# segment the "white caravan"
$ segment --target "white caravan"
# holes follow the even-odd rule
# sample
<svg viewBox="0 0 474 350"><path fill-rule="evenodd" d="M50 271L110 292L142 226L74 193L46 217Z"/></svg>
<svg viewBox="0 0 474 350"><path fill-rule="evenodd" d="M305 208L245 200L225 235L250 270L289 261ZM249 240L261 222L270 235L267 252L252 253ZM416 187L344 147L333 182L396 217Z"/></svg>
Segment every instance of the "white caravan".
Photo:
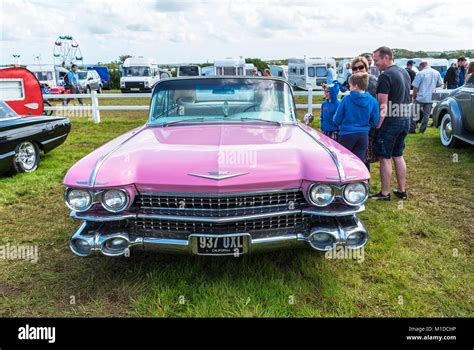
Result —
<svg viewBox="0 0 474 350"><path fill-rule="evenodd" d="M246 63L244 58L240 57L238 58L228 58L221 60L216 60L214 63L214 75L220 76L224 75L229 76L245 76Z"/></svg>
<svg viewBox="0 0 474 350"><path fill-rule="evenodd" d="M197 65L179 65L177 68L177 77L188 76L200 76L201 74L201 68Z"/></svg>
<svg viewBox="0 0 474 350"><path fill-rule="evenodd" d="M214 66L206 66L201 68L201 75L204 76L211 76L215 75L215 70Z"/></svg>
<svg viewBox="0 0 474 350"><path fill-rule="evenodd" d="M160 79L160 74L163 74L167 71L159 70L157 64L153 59L145 58L141 56L136 57L130 57L125 60L121 68L120 88L122 92L150 92L152 88Z"/></svg>
<svg viewBox="0 0 474 350"><path fill-rule="evenodd" d="M345 58L337 62L337 71L336 69L337 75L337 79L341 84L345 82L350 74L351 74L351 70L346 67L348 63L350 67L350 65L353 59L349 58Z"/></svg>
<svg viewBox="0 0 474 350"><path fill-rule="evenodd" d="M336 64L335 59L331 58L305 58L301 59L295 58L290 58L288 61L288 80L291 85L305 90L312 89L322 89L321 85L326 82L327 64L331 64L335 70Z"/></svg>
<svg viewBox="0 0 474 350"><path fill-rule="evenodd" d="M65 71L67 74L67 70L61 67L56 67L53 65L29 65L25 68L33 73L41 84L44 84L51 88L53 88L62 85L62 77L65 75L60 76L59 72Z"/></svg>
<svg viewBox="0 0 474 350"><path fill-rule="evenodd" d="M272 65L269 67L270 71L270 72L273 77L278 77L288 80L288 66L284 65Z"/></svg>

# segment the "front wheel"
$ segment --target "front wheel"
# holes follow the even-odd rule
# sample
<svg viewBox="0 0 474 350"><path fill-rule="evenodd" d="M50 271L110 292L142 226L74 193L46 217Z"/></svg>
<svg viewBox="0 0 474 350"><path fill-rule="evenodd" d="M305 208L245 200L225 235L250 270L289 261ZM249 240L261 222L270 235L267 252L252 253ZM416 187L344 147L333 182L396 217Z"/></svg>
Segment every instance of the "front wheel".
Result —
<svg viewBox="0 0 474 350"><path fill-rule="evenodd" d="M102 85L99 85L97 92L98 93L100 94L104 92L103 91Z"/></svg>
<svg viewBox="0 0 474 350"><path fill-rule="evenodd" d="M440 129L440 137L441 141L444 146L452 148L457 146L459 142L458 141L454 136L453 131L452 116L448 113L446 113L443 117L441 122Z"/></svg>
<svg viewBox="0 0 474 350"><path fill-rule="evenodd" d="M38 168L40 160L40 151L37 145L33 143L28 141L24 141L17 146L15 150L15 157L13 158L13 162L12 173L19 173L30 172L34 171Z"/></svg>
<svg viewBox="0 0 474 350"><path fill-rule="evenodd" d="M43 115L50 116L52 116L53 112L52 110L43 110ZM49 107L53 106L47 101L43 101L44 105Z"/></svg>

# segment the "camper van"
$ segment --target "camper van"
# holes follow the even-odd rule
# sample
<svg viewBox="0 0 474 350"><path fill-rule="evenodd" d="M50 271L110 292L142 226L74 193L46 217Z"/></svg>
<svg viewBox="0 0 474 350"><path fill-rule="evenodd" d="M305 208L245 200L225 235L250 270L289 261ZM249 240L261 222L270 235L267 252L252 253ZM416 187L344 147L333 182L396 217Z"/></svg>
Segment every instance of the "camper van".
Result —
<svg viewBox="0 0 474 350"><path fill-rule="evenodd" d="M159 82L161 73L155 61L151 59L140 56L136 57L130 57L125 60L121 68L120 88L123 93L128 92L150 92L155 83Z"/></svg>
<svg viewBox="0 0 474 350"><path fill-rule="evenodd" d="M288 61L288 80L291 85L305 90L312 89L322 89L322 84L326 83L327 63L331 64L335 69L336 65L335 58L305 58L301 59L295 58L290 58Z"/></svg>
<svg viewBox="0 0 474 350"><path fill-rule="evenodd" d="M279 65L281 66L273 65L272 65L269 67L271 75L274 77L278 77L288 80L288 66Z"/></svg>
<svg viewBox="0 0 474 350"><path fill-rule="evenodd" d="M68 71L64 68L60 66L48 65L28 65L26 68L34 74L42 86L48 87L50 94L60 94L65 93L64 83L63 79Z"/></svg>
<svg viewBox="0 0 474 350"><path fill-rule="evenodd" d="M218 76L245 76L246 63L243 57L238 58L228 58L221 60L216 60L214 63L214 74Z"/></svg>
<svg viewBox="0 0 474 350"><path fill-rule="evenodd" d="M201 68L197 65L179 65L177 68L177 77L188 76L200 76L201 74Z"/></svg>

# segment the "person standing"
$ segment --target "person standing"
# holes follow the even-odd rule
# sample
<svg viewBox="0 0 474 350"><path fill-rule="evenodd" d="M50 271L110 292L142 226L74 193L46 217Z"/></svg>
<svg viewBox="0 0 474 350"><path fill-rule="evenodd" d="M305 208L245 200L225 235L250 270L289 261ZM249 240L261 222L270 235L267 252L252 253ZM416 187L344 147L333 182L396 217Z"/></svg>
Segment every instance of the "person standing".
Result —
<svg viewBox="0 0 474 350"><path fill-rule="evenodd" d="M468 70L466 75L465 84L469 81L471 77L474 72L474 61L471 61L468 66Z"/></svg>
<svg viewBox="0 0 474 350"><path fill-rule="evenodd" d="M462 86L465 82L467 59L464 57L459 57L457 61L458 63L458 74L459 78L458 87Z"/></svg>
<svg viewBox="0 0 474 350"><path fill-rule="evenodd" d="M263 74L264 77L272 77L270 70L267 68L265 68Z"/></svg>
<svg viewBox="0 0 474 350"><path fill-rule="evenodd" d="M355 58L354 58L351 63L351 70L354 74L357 73L368 73L369 80L368 82L368 86L366 90L371 96L376 97L377 82L377 78L373 75L369 73L369 64L365 57L359 56Z"/></svg>
<svg viewBox="0 0 474 350"><path fill-rule="evenodd" d="M373 59L373 55L370 53L366 53L362 55L367 61L369 66L368 73L378 78L380 74L380 70L373 64L374 60Z"/></svg>
<svg viewBox="0 0 474 350"><path fill-rule="evenodd" d="M79 84L78 73L77 75L78 68L76 64L72 64L71 69L66 75L66 84L65 88L69 90L71 94L78 94L80 93L79 88ZM79 105L83 105L83 103L82 99L78 98ZM69 104L69 102L73 99L67 99L64 104Z"/></svg>
<svg viewBox="0 0 474 350"><path fill-rule="evenodd" d="M422 135L425 132L429 119L431 113L433 101L432 97L437 87L443 86L443 79L438 71L430 67L428 61L424 60L419 65L420 73L415 78L412 84L413 86L413 98L415 109L415 115L419 117L421 113L421 125L419 130ZM412 118L410 126L410 133L416 133L416 118Z"/></svg>
<svg viewBox="0 0 474 350"><path fill-rule="evenodd" d="M332 84L336 78L337 77L336 72L333 66L329 63L327 64L326 77L326 84Z"/></svg>
<svg viewBox="0 0 474 350"><path fill-rule="evenodd" d="M414 80L416 76L416 72L413 69L415 62L412 60L408 60L407 63L406 68L405 68L410 76L411 83L413 83ZM413 85L412 88L413 90Z"/></svg>
<svg viewBox="0 0 474 350"><path fill-rule="evenodd" d="M454 64L448 69L444 78L444 85L445 83L447 89L455 89L459 87L460 85L460 71L461 73L460 67L464 66L466 61L465 57L460 56L457 60L457 64L455 66ZM464 76L462 78L464 81Z"/></svg>
<svg viewBox="0 0 474 350"><path fill-rule="evenodd" d="M376 66L381 73L378 79L377 92L377 97L380 110L380 118L376 130L375 137L374 152L380 159L381 192L370 196L375 200L390 200L390 185L392 173L392 158L395 165L395 169L398 188L392 192L398 197L404 200L407 199L406 184L407 169L403 154L405 146L405 139L409 131L410 125L410 77L408 73L405 69L394 64L392 49L383 46L374 51L373 57Z"/></svg>
<svg viewBox="0 0 474 350"><path fill-rule="evenodd" d="M350 94L341 100L332 121L339 128L338 142L357 156L360 160L365 161L368 147L369 137L369 130L377 125L379 118L379 107L376 99L366 92L369 81L369 75L366 73L354 73L349 77Z"/></svg>

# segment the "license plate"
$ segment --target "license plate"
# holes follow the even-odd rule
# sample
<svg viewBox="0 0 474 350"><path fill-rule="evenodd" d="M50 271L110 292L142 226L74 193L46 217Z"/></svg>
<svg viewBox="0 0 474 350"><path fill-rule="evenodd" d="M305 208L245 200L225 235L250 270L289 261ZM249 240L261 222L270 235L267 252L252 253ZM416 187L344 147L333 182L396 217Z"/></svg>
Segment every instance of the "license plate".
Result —
<svg viewBox="0 0 474 350"><path fill-rule="evenodd" d="M250 234L233 234L231 235L191 235L190 237L193 253L200 255L228 255L239 256L248 252L248 248L250 239Z"/></svg>
<svg viewBox="0 0 474 350"><path fill-rule="evenodd" d="M132 88L129 90L134 91L138 91L141 89L137 88Z"/></svg>

